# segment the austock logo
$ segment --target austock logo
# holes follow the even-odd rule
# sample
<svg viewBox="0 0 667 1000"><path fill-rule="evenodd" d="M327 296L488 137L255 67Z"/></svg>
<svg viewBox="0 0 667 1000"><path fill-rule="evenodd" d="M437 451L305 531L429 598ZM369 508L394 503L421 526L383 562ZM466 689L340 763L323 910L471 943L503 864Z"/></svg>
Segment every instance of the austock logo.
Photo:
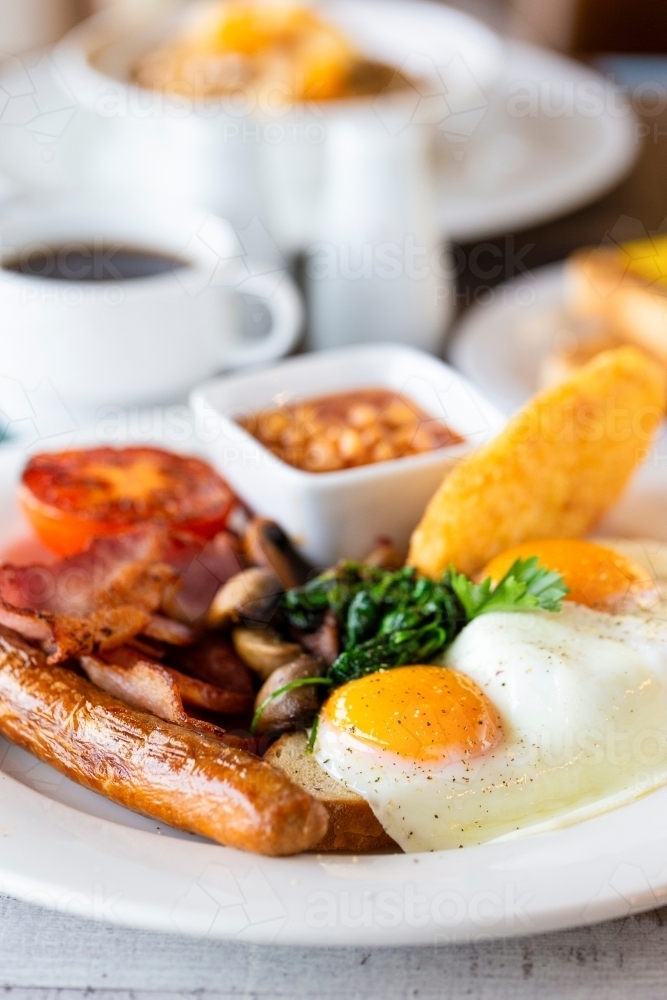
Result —
<svg viewBox="0 0 667 1000"><path fill-rule="evenodd" d="M53 147L69 126L76 112L76 104L49 55L41 55L36 63L29 57L4 56L0 53L3 72L0 81L0 126L25 129L43 148L43 158L49 160L53 154Z"/></svg>
<svg viewBox="0 0 667 1000"><path fill-rule="evenodd" d="M75 421L53 384L45 379L32 388L27 388L17 379L0 375L0 444L5 448L25 450L47 441L52 448L64 447L70 444L77 428Z"/></svg>
<svg viewBox="0 0 667 1000"><path fill-rule="evenodd" d="M434 889L427 893L422 884L408 883L395 888L387 888L376 891L360 888L314 891L307 897L305 915L306 926L316 929L355 929L368 928L391 929L403 926L413 929L431 927L441 941L443 933L466 927L488 933L495 929L508 933L529 933L535 928L528 910L533 895L510 883L500 890L480 890L468 895L450 888Z"/></svg>
<svg viewBox="0 0 667 1000"><path fill-rule="evenodd" d="M637 866L623 861L615 869L610 877L591 900L584 913L585 921L593 923L592 934L601 941L605 943L628 932L628 921L632 921L646 936L650 934L664 922L646 911L664 907L667 902L667 894L656 886L664 883L664 872L660 873L657 878L649 878L644 870ZM599 923L594 923L599 917L601 907L609 908L610 903L619 915L616 920Z"/></svg>
<svg viewBox="0 0 667 1000"><path fill-rule="evenodd" d="M287 910L259 867L253 865L243 874L234 873L230 868L219 864L209 864L172 909L172 920L176 929L184 932L210 936L245 938L269 942L274 940L285 922Z"/></svg>
<svg viewBox="0 0 667 1000"><path fill-rule="evenodd" d="M396 135L406 128L414 124L435 126L447 141L462 142L468 140L481 122L489 106L489 101L462 56L456 53L451 55L446 65L436 65L434 61L426 56L414 54L406 58L397 70L408 83L399 93L399 99L391 100L385 95L379 95L374 101L374 109L378 118L392 135ZM452 79L458 83L455 88L449 83Z"/></svg>

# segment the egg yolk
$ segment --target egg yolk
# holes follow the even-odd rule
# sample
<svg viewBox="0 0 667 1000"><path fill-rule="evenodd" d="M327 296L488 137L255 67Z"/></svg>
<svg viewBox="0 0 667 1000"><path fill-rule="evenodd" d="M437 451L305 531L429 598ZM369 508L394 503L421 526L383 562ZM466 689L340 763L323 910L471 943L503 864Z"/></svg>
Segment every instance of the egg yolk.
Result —
<svg viewBox="0 0 667 1000"><path fill-rule="evenodd" d="M364 742L384 748L403 758L414 760L444 759L454 761L483 754L501 739L500 723L494 707L473 681L456 671L436 666L410 665L371 674L346 684L332 693L322 711L330 724Z"/></svg>
<svg viewBox="0 0 667 1000"><path fill-rule="evenodd" d="M641 595L653 590L653 581L641 565L635 561L603 546L584 540L551 539L522 543L496 556L480 574L481 578L490 576L496 583L504 576L516 560L536 556L542 566L560 573L569 589L568 600L599 610L613 610Z"/></svg>

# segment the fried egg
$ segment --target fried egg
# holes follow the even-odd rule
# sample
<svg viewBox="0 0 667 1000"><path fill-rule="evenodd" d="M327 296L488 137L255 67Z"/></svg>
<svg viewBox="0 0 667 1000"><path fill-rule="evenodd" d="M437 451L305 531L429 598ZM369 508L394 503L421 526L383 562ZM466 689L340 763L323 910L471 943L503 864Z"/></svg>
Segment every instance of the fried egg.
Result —
<svg viewBox="0 0 667 1000"><path fill-rule="evenodd" d="M640 612L612 614L599 608L628 604L652 582L644 567L627 556L627 563L609 558L610 549L585 543L560 543L562 559L554 566L557 549L547 554L534 543L522 556L538 555L543 564L562 571L571 590L561 612L488 613L468 623L437 664L405 666L369 675L335 690L322 709L315 752L321 767L365 798L388 834L407 852L454 848L566 825L627 803L667 781L667 620ZM517 556L507 552L507 569ZM488 567L502 576L502 565Z"/></svg>
<svg viewBox="0 0 667 1000"><path fill-rule="evenodd" d="M560 573L569 589L568 600L596 609L610 611L649 608L657 597L652 576L645 566L636 558L636 554L620 551L611 546L578 539L550 539L524 543L507 550L494 558L480 574L481 579L489 576L496 583L502 578L516 560L536 556L541 565Z"/></svg>

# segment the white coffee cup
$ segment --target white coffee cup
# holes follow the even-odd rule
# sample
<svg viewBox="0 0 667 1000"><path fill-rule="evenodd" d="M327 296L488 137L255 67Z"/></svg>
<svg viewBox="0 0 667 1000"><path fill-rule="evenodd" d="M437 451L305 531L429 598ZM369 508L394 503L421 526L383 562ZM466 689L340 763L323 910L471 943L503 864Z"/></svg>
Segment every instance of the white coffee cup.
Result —
<svg viewBox="0 0 667 1000"><path fill-rule="evenodd" d="M197 381L223 370L270 362L290 352L300 336L303 314L300 296L290 276L282 270L269 270L245 257L230 224L221 218L198 210L168 208L165 204L83 199L16 204L0 220L0 379L14 379L28 393L46 380L67 406L86 410L106 404L148 404L181 400ZM72 250L85 250L93 244L106 247L129 247L176 260L182 265L160 274L112 280L81 280L82 270L67 280L12 269L32 251L41 251L45 273L55 250L65 255ZM243 332L241 305L245 294L263 302L271 322L267 335L257 339Z"/></svg>

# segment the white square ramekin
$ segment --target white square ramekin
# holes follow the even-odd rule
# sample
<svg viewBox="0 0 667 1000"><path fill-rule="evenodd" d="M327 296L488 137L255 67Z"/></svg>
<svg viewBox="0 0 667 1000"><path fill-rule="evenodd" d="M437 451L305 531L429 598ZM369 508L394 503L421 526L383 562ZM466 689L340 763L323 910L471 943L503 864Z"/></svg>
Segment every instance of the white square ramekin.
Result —
<svg viewBox="0 0 667 1000"><path fill-rule="evenodd" d="M278 522L308 560L319 566L329 566L341 558L362 559L373 547L379 537L389 537L400 552L406 552L409 537L430 498L446 474L463 455L495 435L505 422L502 415L457 372L437 358L408 347L380 344L358 346L295 357L264 370L213 379L195 388L190 398L198 434L208 450L211 461L253 511ZM405 395L434 417L440 419L465 439L464 443L428 453L335 472L315 473L301 471L279 460L236 422L265 408L330 393L366 387L388 387Z"/></svg>

